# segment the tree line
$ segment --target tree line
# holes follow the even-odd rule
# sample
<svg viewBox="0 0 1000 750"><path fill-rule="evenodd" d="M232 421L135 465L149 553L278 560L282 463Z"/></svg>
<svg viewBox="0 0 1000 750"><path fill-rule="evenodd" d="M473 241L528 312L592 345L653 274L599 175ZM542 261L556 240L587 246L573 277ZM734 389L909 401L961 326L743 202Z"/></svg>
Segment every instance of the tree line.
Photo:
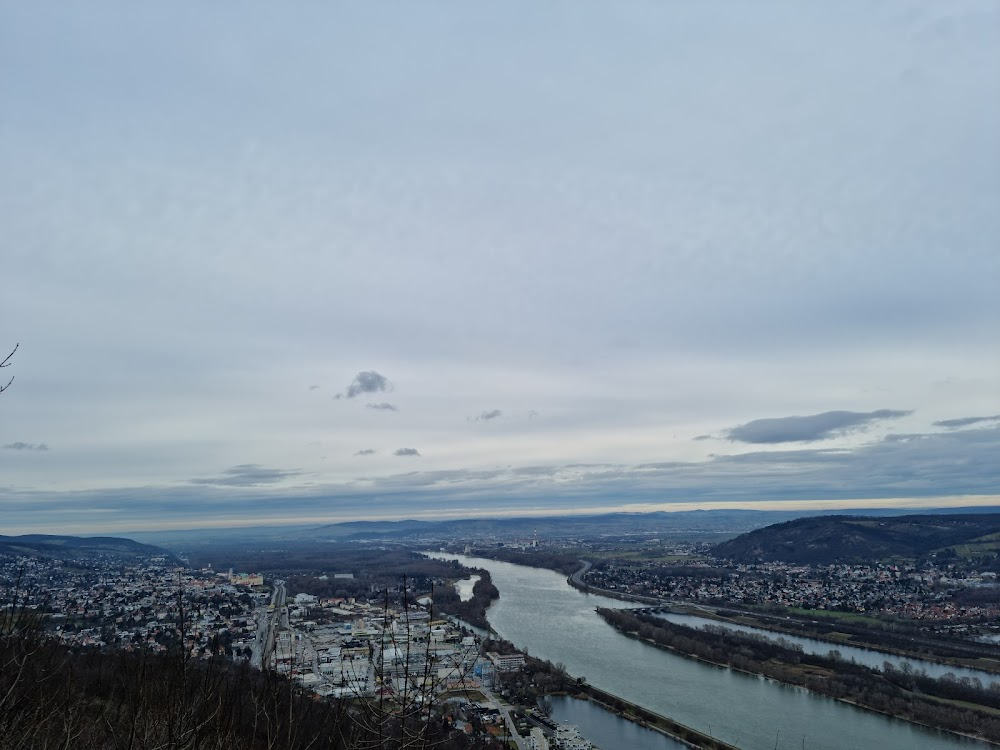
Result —
<svg viewBox="0 0 1000 750"><path fill-rule="evenodd" d="M462 601L455 587L451 585L435 587L433 591L433 604L436 611L454 616L479 628L488 630L490 626L486 616L486 612L491 603L500 596L500 592L492 582L489 571L482 569L473 571L474 576L479 574L480 578L474 585L472 591L472 597L466 601Z"/></svg>
<svg viewBox="0 0 1000 750"><path fill-rule="evenodd" d="M641 613L601 608L597 612L613 626L663 648L706 661L761 675L867 708L919 723L966 734L976 735L992 741L1000 741L1000 717L987 711L1000 708L1000 687L984 688L970 680L936 679L910 669L888 669L882 672L842 659L835 650L825 655L804 653L800 646L781 639L774 641L757 634L740 633L723 627L691 628ZM956 700L980 706L986 710L946 702Z"/></svg>
<svg viewBox="0 0 1000 750"><path fill-rule="evenodd" d="M867 622L854 622L839 618L832 618L819 611L810 611L806 618L789 616L787 608L779 606L752 608L754 612L761 612L775 616L775 620L762 623L762 627L793 633L822 640L827 638L831 631L850 636L853 644L866 646L899 654L934 660L958 660L997 659L995 646L970 640L928 635L927 624L898 618L879 619L875 627ZM726 617L738 617L746 613L719 607L715 614ZM995 598L997 594L996 589L984 589Z"/></svg>

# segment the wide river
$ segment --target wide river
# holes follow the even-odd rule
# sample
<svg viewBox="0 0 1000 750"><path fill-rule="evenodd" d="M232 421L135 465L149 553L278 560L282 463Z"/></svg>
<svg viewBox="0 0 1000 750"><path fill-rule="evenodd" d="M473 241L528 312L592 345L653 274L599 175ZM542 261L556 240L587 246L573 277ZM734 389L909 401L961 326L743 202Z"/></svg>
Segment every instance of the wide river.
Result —
<svg viewBox="0 0 1000 750"><path fill-rule="evenodd" d="M497 634L535 656L563 664L573 677L584 677L595 686L748 750L932 750L986 748L985 744L920 727L772 681L705 664L664 651L618 633L595 613L595 607L629 607L627 603L578 591L560 573L467 556L432 553L440 559L457 559L465 566L488 569L501 594L486 614Z"/></svg>

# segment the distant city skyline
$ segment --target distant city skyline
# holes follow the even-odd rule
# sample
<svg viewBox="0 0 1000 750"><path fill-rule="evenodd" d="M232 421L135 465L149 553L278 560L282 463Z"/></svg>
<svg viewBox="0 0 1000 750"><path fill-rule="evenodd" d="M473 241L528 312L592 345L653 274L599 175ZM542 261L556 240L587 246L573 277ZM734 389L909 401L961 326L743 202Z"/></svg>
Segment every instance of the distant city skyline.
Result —
<svg viewBox="0 0 1000 750"><path fill-rule="evenodd" d="M3 376L16 378L0 399L0 533L65 533L398 518L437 518L709 507L923 507L1000 504L1000 27L1000 5L974 0L714 5L662 3L274 7L263 3L146 7L104 1L55 11L34 4L0 3L0 227L0 359L20 344Z"/></svg>

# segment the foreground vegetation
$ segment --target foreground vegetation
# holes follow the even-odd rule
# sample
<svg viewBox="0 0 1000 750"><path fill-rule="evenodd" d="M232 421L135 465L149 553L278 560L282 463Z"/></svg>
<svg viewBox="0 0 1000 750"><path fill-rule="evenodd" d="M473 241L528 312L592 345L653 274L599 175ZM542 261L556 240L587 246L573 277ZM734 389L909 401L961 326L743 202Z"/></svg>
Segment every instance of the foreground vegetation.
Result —
<svg viewBox="0 0 1000 750"><path fill-rule="evenodd" d="M205 659L192 657L190 649L179 647L158 655L145 650L71 649L45 637L37 614L25 608L11 607L0 612L0 750L289 750L369 750L437 747L443 750L483 750L500 747L488 738L474 739L452 730L450 719L430 701L404 703L386 695L354 700L321 700L297 688L290 680L229 662L218 652Z"/></svg>
<svg viewBox="0 0 1000 750"><path fill-rule="evenodd" d="M699 629L671 623L647 614L601 608L598 613L617 629L679 654L761 675L867 708L911 721L1000 743L1000 689L985 689L974 680L936 679L910 669L896 669L887 664L881 672L843 659L834 652L826 655L805 654L797 645L780 640L775 641L753 634L740 633L720 627Z"/></svg>

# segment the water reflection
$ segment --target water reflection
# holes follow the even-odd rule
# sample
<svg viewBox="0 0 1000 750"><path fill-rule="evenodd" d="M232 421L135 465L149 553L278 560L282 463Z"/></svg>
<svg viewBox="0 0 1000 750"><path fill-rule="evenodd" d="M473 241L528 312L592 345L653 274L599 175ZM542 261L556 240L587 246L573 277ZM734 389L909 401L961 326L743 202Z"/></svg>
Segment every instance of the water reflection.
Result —
<svg viewBox="0 0 1000 750"><path fill-rule="evenodd" d="M552 718L559 722L566 722L578 726L583 736L595 744L601 750L684 750L687 746L682 743L653 730L642 727L613 713L589 701L560 696L549 699L552 710Z"/></svg>

